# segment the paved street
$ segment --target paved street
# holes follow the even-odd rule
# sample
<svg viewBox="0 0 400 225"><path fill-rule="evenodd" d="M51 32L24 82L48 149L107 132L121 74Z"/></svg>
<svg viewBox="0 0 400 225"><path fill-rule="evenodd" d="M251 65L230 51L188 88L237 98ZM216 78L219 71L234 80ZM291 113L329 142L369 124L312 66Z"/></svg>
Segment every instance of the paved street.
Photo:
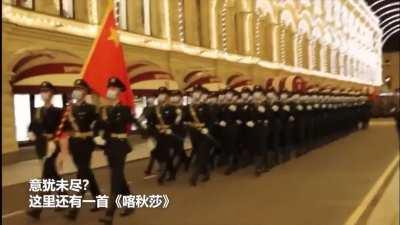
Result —
<svg viewBox="0 0 400 225"><path fill-rule="evenodd" d="M138 209L134 215L127 218L121 218L117 216L115 224L122 225L258 225L343 225L388 166L397 157L399 150L399 144L393 120L372 120L369 130L354 133L277 167L257 179L253 174L253 168L246 168L230 176L223 175L223 170L219 169L213 172L211 179L208 183L201 183L196 187L189 186L187 173L181 172L178 176L177 181L163 186L157 186L156 179L144 180L143 173L147 160L128 162L126 169L126 175L133 191L137 193L153 193L168 194L171 201L170 206L166 209ZM25 183L2 187L3 224L10 225L38 224L43 225L85 224L83 225L99 224L97 220L103 212L90 213L85 208L76 223L69 222L52 210L44 211L41 221L34 223L21 212L27 207L28 185ZM109 175L107 167L94 170L101 186L107 194L109 187L108 182Z"/></svg>

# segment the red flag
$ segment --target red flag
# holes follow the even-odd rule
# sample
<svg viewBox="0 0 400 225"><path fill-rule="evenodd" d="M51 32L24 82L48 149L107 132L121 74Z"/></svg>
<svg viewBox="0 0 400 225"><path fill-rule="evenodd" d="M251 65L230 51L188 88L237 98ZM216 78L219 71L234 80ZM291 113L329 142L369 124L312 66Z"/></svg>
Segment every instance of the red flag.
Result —
<svg viewBox="0 0 400 225"><path fill-rule="evenodd" d="M119 41L119 36L117 30L112 4L109 4L102 23L100 31L93 45L90 53L82 71L83 78L94 91L101 96L106 97L107 84L110 77L114 76L120 79L125 85L126 89L120 96L121 103L130 107L133 107L133 95L130 87L130 83L127 74L122 45Z"/></svg>

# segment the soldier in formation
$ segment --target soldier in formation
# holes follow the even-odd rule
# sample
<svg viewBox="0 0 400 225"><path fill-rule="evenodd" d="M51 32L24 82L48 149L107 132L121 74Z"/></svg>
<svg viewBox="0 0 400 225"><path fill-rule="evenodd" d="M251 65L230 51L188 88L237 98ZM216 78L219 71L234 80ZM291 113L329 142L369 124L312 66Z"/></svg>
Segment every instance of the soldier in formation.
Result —
<svg viewBox="0 0 400 225"><path fill-rule="evenodd" d="M150 175L155 161L159 167L158 182L161 186L167 181L174 181L182 164L187 171L191 166L190 185L196 186L199 179L204 182L210 180L212 168L222 167L226 175L230 175L242 167L254 165L254 175L259 176L276 166L289 160L293 157L303 155L319 146L327 143L356 130L360 127L367 128L370 115L371 103L365 95L334 90L311 88L299 91L277 90L256 85L251 89L245 86L240 91L230 88L213 93L199 85L194 85L186 95L190 99L189 104L183 101L183 94L179 91L171 91L164 87L159 88L156 96L151 97L141 116L136 119L130 108L121 104L118 96L125 91L125 85L115 76L108 81L107 98L110 103L99 108L86 102L85 97L91 90L84 80L75 80L71 103L67 106L63 118L62 109L54 107L50 101L56 89L50 82L42 82L40 92L45 105L36 110L34 119L29 127L29 137L35 144L38 157L44 159L43 178L61 179L56 167L56 160L60 152L57 137L60 127L70 132L69 145L70 154L78 170L77 177L89 180L91 193L93 197L101 194L90 166L91 155L95 148L102 149L107 157L111 176L111 203L104 216L100 221L105 224L112 224L116 208L114 203L118 194L128 195L132 192L126 180L124 168L127 155L133 149L128 140L129 128L133 124L141 130L147 130L147 135L156 141L145 174ZM76 220L79 211L75 209L67 212L67 219ZM41 209L29 210L27 215L38 219L41 213ZM191 152L184 148L185 139L191 140ZM127 216L134 212L132 208L127 208L120 215Z"/></svg>

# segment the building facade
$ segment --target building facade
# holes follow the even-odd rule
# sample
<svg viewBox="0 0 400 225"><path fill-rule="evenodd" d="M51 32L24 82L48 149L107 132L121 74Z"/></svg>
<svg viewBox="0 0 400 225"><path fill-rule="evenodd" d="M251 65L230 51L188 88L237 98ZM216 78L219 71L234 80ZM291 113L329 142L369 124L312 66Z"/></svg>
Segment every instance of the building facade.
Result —
<svg viewBox="0 0 400 225"><path fill-rule="evenodd" d="M350 0L172 0L113 0L120 33L120 40L123 44L128 73L131 78L131 86L136 96L145 95L163 85L173 89L184 89L190 87L194 78L201 78L211 90L222 88L234 77L240 77L254 84L264 84L268 78L284 77L290 75L300 75L309 83L359 89L381 85L381 59L381 32L378 20L363 1ZM30 121L30 112L41 103L35 94L41 81L48 80L54 83L62 92L67 91L79 74L100 24L107 4L107 0L2 0L2 19L3 59L2 63L3 137L2 153L18 150L17 142L26 139L24 128ZM65 96L60 95L58 102L65 101Z"/></svg>

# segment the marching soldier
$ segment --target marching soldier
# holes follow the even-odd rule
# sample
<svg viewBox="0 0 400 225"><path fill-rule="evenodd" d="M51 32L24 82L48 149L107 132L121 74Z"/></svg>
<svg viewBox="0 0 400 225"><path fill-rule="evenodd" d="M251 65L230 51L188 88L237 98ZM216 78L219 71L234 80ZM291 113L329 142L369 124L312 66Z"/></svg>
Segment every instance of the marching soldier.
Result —
<svg viewBox="0 0 400 225"><path fill-rule="evenodd" d="M267 94L267 100L268 100L271 113L271 117L270 126L272 130L269 135L267 142L268 143L269 142L270 143L269 147L271 148L273 156L273 160L272 160L274 165L278 165L280 162L280 154L281 150L280 143L282 127L281 118L280 119L281 103L277 100L279 99L277 95L274 91L270 90Z"/></svg>
<svg viewBox="0 0 400 225"><path fill-rule="evenodd" d="M237 170L239 165L239 149L237 144L239 128L237 124L237 120L239 119L238 109L237 105L234 100L235 92L233 89L227 89L225 96L225 104L222 105L220 112L218 116L219 125L221 130L221 138L224 154L225 159L228 160L229 164L225 174L228 175Z"/></svg>
<svg viewBox="0 0 400 225"><path fill-rule="evenodd" d="M172 130L173 132L177 137L173 139L174 143L173 144L174 152L172 157L173 161L176 157L177 158L177 162L174 166L174 173L172 174L170 179L174 180L176 175L176 172L180 170L179 169L182 163L184 163L186 169L187 167L188 169L188 164L190 163L189 158L186 153L184 147L184 140L186 136L186 130L183 123L182 118L182 95L180 91L176 90L171 92L170 103L173 108L174 109L177 116L176 122L172 126Z"/></svg>
<svg viewBox="0 0 400 225"><path fill-rule="evenodd" d="M268 171L271 167L270 161L271 153L267 145L267 138L269 134L270 130L269 123L270 116L270 112L266 104L264 92L261 86L258 85L254 87L253 92L252 104L249 104L247 111L248 116L244 123L247 128L249 142L248 143L249 148L251 149L255 158L255 175L258 176L262 173Z"/></svg>
<svg viewBox="0 0 400 225"><path fill-rule="evenodd" d="M215 145L215 139L211 136L210 131L212 128L213 122L215 118L212 118L212 115L207 104L201 102L201 98L202 94L206 91L200 86L196 85L193 89L192 98L192 103L184 107L183 112L184 123L188 126L189 134L191 139L193 152L196 158L193 173L190 179L190 183L192 186L196 186L199 175L203 175L203 182L210 180L210 174L208 168L208 163L209 161L211 148Z"/></svg>
<svg viewBox="0 0 400 225"><path fill-rule="evenodd" d="M304 153L305 143L306 122L305 113L304 96L302 96L298 94L294 94L291 98L293 110L296 116L296 120L293 122L295 123L294 130L293 135L294 133L294 138L296 145L296 157L297 157Z"/></svg>
<svg viewBox="0 0 400 225"><path fill-rule="evenodd" d="M221 93L219 92L213 92L215 93L211 93L207 101L208 108L211 115L211 118L217 118L219 112L220 106L218 100L218 98ZM221 146L215 146L215 147L212 152L210 158L210 165L211 169L218 165L218 160L222 153L222 151ZM214 136L216 140L220 140L220 132L218 124L214 122L211 126L210 133L213 138Z"/></svg>
<svg viewBox="0 0 400 225"><path fill-rule="evenodd" d="M242 143L239 143L239 147L241 151L240 151L244 161L243 167L247 166L247 165L251 164L255 154L255 149L252 148L252 136L249 131L254 129L252 128L254 127L249 127L244 124L244 121L248 121L250 116L249 110L252 103L251 95L251 91L248 87L244 87L241 91L241 101L239 105L238 103L238 113L239 117L237 121L236 120L238 127L239 125L239 137L243 137L240 139Z"/></svg>
<svg viewBox="0 0 400 225"><path fill-rule="evenodd" d="M161 173L158 179L158 184L163 185L166 178L167 174L169 175L168 180L172 180L174 178L175 174L172 158L172 152L174 148L174 143L175 139L180 139L180 137L173 133L172 126L180 123L181 117L177 115L177 110L172 105L168 104L169 98L169 91L164 87L159 87L157 99L158 103L147 115L147 125L149 129L153 130L154 136L157 142L155 147L154 156L160 166Z"/></svg>
<svg viewBox="0 0 400 225"><path fill-rule="evenodd" d="M77 169L77 179L88 179L90 191L94 198L98 195L100 195L100 191L93 172L90 167L92 153L95 147L93 140L93 133L92 129L98 119L98 114L96 111L96 106L88 103L85 100L86 95L90 92L90 88L85 81L81 79L77 79L74 83L74 89L71 96L73 101L68 117L68 124L72 132L71 136L69 139L69 149L74 163ZM78 208L73 208L67 215L67 219L76 220L79 210ZM97 208L94 208L90 211L97 211ZM83 196L84 192L81 193Z"/></svg>
<svg viewBox="0 0 400 225"><path fill-rule="evenodd" d="M57 171L56 160L60 153L59 145L55 141L55 136L62 117L62 109L53 106L51 102L56 89L50 82L45 81L40 84L40 93L41 97L44 102L44 106L36 109L33 120L28 129L28 135L31 141L35 142L35 148L38 158L44 161L42 171L42 179L52 179L57 180L62 179ZM42 208L36 208L26 212L29 216L35 219L40 219Z"/></svg>
<svg viewBox="0 0 400 225"><path fill-rule="evenodd" d="M280 95L280 101L282 105L281 109L279 114L282 125L281 138L281 151L282 149L281 155L284 163L290 159L290 154L292 138L292 134L294 121L295 119L291 111L291 105L289 101L288 100L289 96L287 92L282 92Z"/></svg>
<svg viewBox="0 0 400 225"><path fill-rule="evenodd" d="M142 124L143 128L147 126L145 122L146 119L155 106L155 97L153 96L149 96L146 101L146 105L143 109L142 114L139 116L138 121ZM154 155L155 151L155 146L150 152L150 157L148 165L144 173L145 173L145 178L150 176L152 175L152 171L154 164L155 160L156 160ZM147 127L147 131L146 135L148 136L148 141L153 142L155 142L154 138L155 134L155 130L150 127Z"/></svg>
<svg viewBox="0 0 400 225"><path fill-rule="evenodd" d="M128 129L133 122L140 128L137 121L131 113L131 109L128 107L120 103L119 96L126 89L124 84L117 77L111 77L108 82L107 88L107 98L112 104L105 106L100 109L100 119L96 125L94 142L99 146L103 146L105 155L106 155L111 172L111 193L110 202L111 204L107 210L104 217L99 220L101 222L107 225L112 224L116 209L115 200L118 194L127 195L131 194L129 186L126 180L124 171L126 158L127 154L132 151L132 149L128 141ZM134 212L134 208L126 208L121 214L121 216L128 216Z"/></svg>

